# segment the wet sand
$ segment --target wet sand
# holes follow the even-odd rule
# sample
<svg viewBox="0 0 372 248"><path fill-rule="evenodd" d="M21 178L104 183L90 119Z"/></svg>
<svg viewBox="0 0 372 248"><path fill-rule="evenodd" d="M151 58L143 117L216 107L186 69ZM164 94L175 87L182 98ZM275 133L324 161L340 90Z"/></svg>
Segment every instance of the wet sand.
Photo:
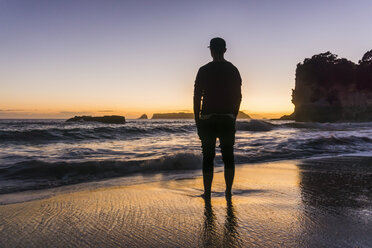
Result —
<svg viewBox="0 0 372 248"><path fill-rule="evenodd" d="M56 195L50 198L0 206L0 247L372 247L372 158L344 157L318 160L289 161L237 166L233 195L231 201L225 199L223 173L215 173L212 200L206 203L201 197L202 181L200 177L180 180L173 180L127 186L108 187Z"/></svg>

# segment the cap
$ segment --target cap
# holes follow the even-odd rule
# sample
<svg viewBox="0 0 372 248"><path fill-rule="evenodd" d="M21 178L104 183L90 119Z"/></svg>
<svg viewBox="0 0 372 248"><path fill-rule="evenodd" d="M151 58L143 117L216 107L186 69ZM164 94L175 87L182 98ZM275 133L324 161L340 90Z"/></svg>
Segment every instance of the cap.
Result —
<svg viewBox="0 0 372 248"><path fill-rule="evenodd" d="M226 49L226 44L225 40L219 37L216 37L210 40L210 45L207 47L214 50L222 50Z"/></svg>

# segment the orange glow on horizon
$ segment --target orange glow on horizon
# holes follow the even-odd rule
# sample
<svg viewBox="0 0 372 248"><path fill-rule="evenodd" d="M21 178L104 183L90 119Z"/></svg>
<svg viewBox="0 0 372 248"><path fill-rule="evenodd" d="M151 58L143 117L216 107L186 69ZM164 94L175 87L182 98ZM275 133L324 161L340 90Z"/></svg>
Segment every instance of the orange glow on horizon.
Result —
<svg viewBox="0 0 372 248"><path fill-rule="evenodd" d="M135 119L140 117L141 115L146 114L150 119L154 113L162 113L181 112L192 113L192 108L176 109L132 109L119 109L109 108L95 109L91 108L83 109L85 108L77 109L78 108L70 109L36 109L6 108L2 108L0 111L0 119L10 119L14 118L27 119L39 118L54 119L63 119L72 117L76 115L90 115L94 116L113 115L119 115L124 116L128 119ZM252 111L245 109L240 110L244 112L249 115L253 118L261 119L262 118L278 118L286 114L289 114L293 112L293 109L286 110L282 111Z"/></svg>

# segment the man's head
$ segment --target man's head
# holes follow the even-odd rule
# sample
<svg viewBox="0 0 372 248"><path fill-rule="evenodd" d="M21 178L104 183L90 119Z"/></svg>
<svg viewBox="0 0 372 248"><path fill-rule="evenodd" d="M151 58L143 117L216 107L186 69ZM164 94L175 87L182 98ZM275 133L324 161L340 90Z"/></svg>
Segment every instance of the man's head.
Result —
<svg viewBox="0 0 372 248"><path fill-rule="evenodd" d="M217 37L210 40L210 42L209 49L210 47L212 57L219 56L223 56L223 55L226 51L226 44L225 40L219 37Z"/></svg>

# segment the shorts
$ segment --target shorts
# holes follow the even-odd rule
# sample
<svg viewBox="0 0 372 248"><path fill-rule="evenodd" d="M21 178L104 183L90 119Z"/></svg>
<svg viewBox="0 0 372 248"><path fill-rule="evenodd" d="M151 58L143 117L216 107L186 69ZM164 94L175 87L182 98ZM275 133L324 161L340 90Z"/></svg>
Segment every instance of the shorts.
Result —
<svg viewBox="0 0 372 248"><path fill-rule="evenodd" d="M215 155L216 139L219 138L221 151L223 160L226 168L233 169L234 167L234 160L233 147L235 143L235 135L236 131L235 126L235 120L227 116L212 116L211 118L204 120L200 120L198 127L198 134L202 144L203 156L203 172L213 172L213 164Z"/></svg>

